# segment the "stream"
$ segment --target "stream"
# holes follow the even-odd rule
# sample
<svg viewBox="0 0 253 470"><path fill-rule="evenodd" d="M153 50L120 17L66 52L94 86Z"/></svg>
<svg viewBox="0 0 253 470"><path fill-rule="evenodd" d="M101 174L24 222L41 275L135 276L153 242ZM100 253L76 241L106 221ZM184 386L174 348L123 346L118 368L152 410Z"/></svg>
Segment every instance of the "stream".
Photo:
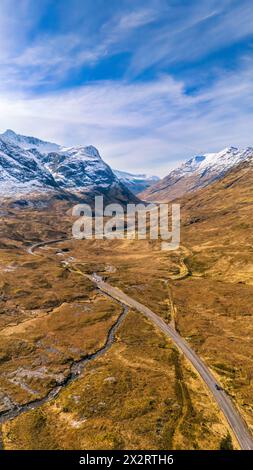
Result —
<svg viewBox="0 0 253 470"><path fill-rule="evenodd" d="M25 404L21 405L16 404L9 410L0 412L0 424L12 419L27 411L35 409L39 407L53 399L58 395L60 391L72 382L78 378L79 378L85 367L87 363L99 357L108 351L108 350L115 341L115 335L119 327L128 313L128 308L122 305L122 311L115 322L111 327L108 332L106 340L104 345L94 353L88 354L75 361L72 362L69 373L62 382L58 384L48 392L46 396L40 399L36 399ZM3 448L1 440L1 431L0 434L0 449Z"/></svg>

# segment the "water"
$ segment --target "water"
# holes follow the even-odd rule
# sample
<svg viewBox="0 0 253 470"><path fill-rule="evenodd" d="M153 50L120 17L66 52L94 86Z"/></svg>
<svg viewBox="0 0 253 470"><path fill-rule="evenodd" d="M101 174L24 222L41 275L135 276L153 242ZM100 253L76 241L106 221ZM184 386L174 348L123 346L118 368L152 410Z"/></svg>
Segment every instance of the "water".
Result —
<svg viewBox="0 0 253 470"><path fill-rule="evenodd" d="M15 404L10 410L0 412L0 424L5 422L18 416L23 413L37 408L50 401L57 397L57 396L62 389L78 378L79 378L85 367L87 363L101 356L106 353L111 346L115 340L115 334L117 330L121 324L128 313L128 309L124 306L121 313L114 324L112 326L109 331L104 345L100 349L93 353L86 355L80 359L72 362L68 376L60 383L50 390L46 396L40 399L36 399L32 401L22 405ZM0 450L1 448L1 438L0 440Z"/></svg>

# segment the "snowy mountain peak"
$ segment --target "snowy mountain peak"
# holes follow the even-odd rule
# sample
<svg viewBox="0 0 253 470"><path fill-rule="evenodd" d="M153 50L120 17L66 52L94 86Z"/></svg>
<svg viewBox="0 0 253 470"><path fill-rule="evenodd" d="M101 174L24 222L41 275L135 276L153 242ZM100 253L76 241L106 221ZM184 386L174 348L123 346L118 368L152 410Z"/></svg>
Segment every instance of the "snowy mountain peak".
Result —
<svg viewBox="0 0 253 470"><path fill-rule="evenodd" d="M99 152L94 146L90 145L85 147L85 150L87 154L93 157L100 158L101 158Z"/></svg>
<svg viewBox="0 0 253 470"><path fill-rule="evenodd" d="M189 160L184 163L178 168L172 171L170 175L176 174L179 175L187 174L197 172L201 173L210 171L211 172L215 171L223 174L231 168L242 161L246 160L248 157L252 156L253 149L250 147L243 150L240 150L236 147L231 146L224 149L219 152L215 153L207 153L202 155L198 155L193 157Z"/></svg>
<svg viewBox="0 0 253 470"><path fill-rule="evenodd" d="M248 149L240 150L235 147L228 147L219 152L215 153L209 153L204 155L205 159L200 163L199 168L200 171L205 170L216 171L223 174L231 168L242 161L246 160L253 150Z"/></svg>
<svg viewBox="0 0 253 470"><path fill-rule="evenodd" d="M123 178L127 180L137 180L135 181L142 180L148 180L159 181L159 177L155 176L150 176L146 174L136 174L130 173L123 171L117 170L113 170L116 175L118 178L123 179Z"/></svg>
<svg viewBox="0 0 253 470"><path fill-rule="evenodd" d="M1 137L9 139L15 139L17 138L17 134L12 130L11 129L7 129L2 135L1 133Z"/></svg>
<svg viewBox="0 0 253 470"><path fill-rule="evenodd" d="M70 147L65 147L36 138L17 134L9 129L0 135L0 196L5 197L15 197L45 194L49 191L65 197L67 192L70 197L75 196L93 199L96 194L103 194L110 202L115 201L134 202L138 200L121 182L101 157L97 149L93 145L85 146L81 145Z"/></svg>
<svg viewBox="0 0 253 470"><path fill-rule="evenodd" d="M253 148L251 147L241 150L236 147L231 146L223 149L219 152L213 153L207 153L202 155L198 155L193 157L171 172L158 183L150 187L147 191L140 195L142 197L148 201L160 201L176 199L184 194L204 187L215 181L220 179L230 170L243 162L253 160Z"/></svg>
<svg viewBox="0 0 253 470"><path fill-rule="evenodd" d="M8 129L2 134L0 134L0 138L5 141L8 142L12 143L26 150L33 148L35 148L42 153L47 153L51 151L56 151L60 149L60 146L54 143L49 142L30 136L26 136L19 134L15 133L12 129Z"/></svg>
<svg viewBox="0 0 253 470"><path fill-rule="evenodd" d="M76 156L76 158L91 159L102 160L98 150L93 146L87 146L77 145L79 146L69 147L61 147L60 149L61 153L67 154L70 156Z"/></svg>
<svg viewBox="0 0 253 470"><path fill-rule="evenodd" d="M159 177L155 176L149 176L145 174L133 174L126 172L117 170L113 170L114 173L121 182L126 186L134 193L136 194L146 189L153 184L159 181Z"/></svg>
<svg viewBox="0 0 253 470"><path fill-rule="evenodd" d="M87 157L101 159L100 155L98 151L94 146L90 145L89 146L79 145L70 147L66 147L58 145L58 144L42 140L35 137L18 134L11 129L7 129L4 133L0 134L0 138L4 141L20 147L26 150L31 149L37 149L40 153L47 154L51 152L58 152L67 153L71 156L75 154L76 156L85 158Z"/></svg>

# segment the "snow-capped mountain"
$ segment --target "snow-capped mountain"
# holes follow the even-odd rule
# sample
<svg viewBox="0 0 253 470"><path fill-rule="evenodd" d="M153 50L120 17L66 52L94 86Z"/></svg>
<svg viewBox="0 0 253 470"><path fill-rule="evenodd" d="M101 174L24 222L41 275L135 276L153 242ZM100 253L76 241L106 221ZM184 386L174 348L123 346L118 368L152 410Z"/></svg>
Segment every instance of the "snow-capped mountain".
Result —
<svg viewBox="0 0 253 470"><path fill-rule="evenodd" d="M139 193L143 191L160 180L160 178L156 176L149 176L145 174L133 174L126 172L117 170L113 170L113 171L121 182L126 186L135 194Z"/></svg>
<svg viewBox="0 0 253 470"><path fill-rule="evenodd" d="M60 145L53 143L44 141L34 137L19 135L21 134L17 134L12 130L8 129L2 134L0 134L0 138L6 141L16 145L26 150L33 148L36 148L39 152L44 153L46 153L59 150L61 147Z"/></svg>
<svg viewBox="0 0 253 470"><path fill-rule="evenodd" d="M91 189L93 188L95 184L102 188L106 189L114 183L119 183L111 169L101 158L98 151L95 147L91 146L86 147L78 146L79 147L62 148L57 152L50 152L43 157L43 162L45 166L52 174L61 187L74 191L79 191Z"/></svg>
<svg viewBox="0 0 253 470"><path fill-rule="evenodd" d="M79 146L68 148L52 143L43 141L34 137L29 137L17 134L10 130L0 135L0 196L5 197L28 197L32 194L33 196L42 193L52 192L63 195L73 195L90 199L99 194L103 194L107 201L133 202L138 200L121 182L106 163L102 159L97 149L92 146Z"/></svg>
<svg viewBox="0 0 253 470"><path fill-rule="evenodd" d="M207 186L211 183L222 178L227 172L238 165L242 162L253 159L253 148L251 147L241 150L235 147L229 147L217 153L208 153L196 156L184 163L179 167L171 172L163 179L139 195L140 198L149 201L169 201L177 198L188 192L191 192Z"/></svg>
<svg viewBox="0 0 253 470"><path fill-rule="evenodd" d="M43 192L47 190L55 190L56 184L54 179L50 172L45 168L40 159L41 156L36 149L25 150L15 144L0 138L0 194L3 196L10 197L16 194L26 194L32 192Z"/></svg>

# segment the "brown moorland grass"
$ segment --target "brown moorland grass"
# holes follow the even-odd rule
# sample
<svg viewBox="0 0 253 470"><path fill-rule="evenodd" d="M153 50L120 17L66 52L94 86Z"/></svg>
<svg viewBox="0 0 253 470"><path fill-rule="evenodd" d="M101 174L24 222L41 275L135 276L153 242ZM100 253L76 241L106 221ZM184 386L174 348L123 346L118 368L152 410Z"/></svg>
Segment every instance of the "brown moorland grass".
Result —
<svg viewBox="0 0 253 470"><path fill-rule="evenodd" d="M244 167L239 170L240 175L233 172L221 181L203 190L182 199L182 243L188 248L187 252L182 249L174 253L161 252L158 244L147 241L71 241L58 245L71 250L63 256L75 258L73 262L86 272L96 272L157 312L167 321L171 321L170 287L176 310L176 327L212 369L232 397L250 426L252 425L252 297L253 249L252 220L253 184L252 171ZM40 251L45 257L37 258L24 254L20 247L25 243L29 243L70 233L71 217L59 214L35 213L31 210L28 219L25 213L14 213L4 225L1 240L1 279L1 328L32 318L51 310L61 308L63 300L68 303L82 301L78 296L85 291L82 276L70 275L60 264L61 255L55 255L59 247L54 246ZM172 425L168 418L169 429L173 429L173 446L181 448L193 447L200 441L200 448L210 445L194 432L185 440L179 429L188 427L178 421ZM184 368L182 380L177 379L173 390L177 390L177 399L180 404L180 393L189 396L184 386L189 390L193 379L191 371L188 375ZM91 431L87 443L91 444L95 428L101 434L103 429L112 429L112 425L100 415L96 419L96 428L92 427L91 417L85 422ZM125 446L127 441L124 434L119 441L102 436L93 446ZM49 428L43 424L39 432L50 429L52 446L57 445L53 434L63 433L64 425L58 432L54 431L55 422L45 413ZM19 439L22 426L18 429L18 423L26 423L26 417L33 420L39 409L15 420L17 424L15 439ZM182 264L182 253L190 275L184 279L175 280ZM200 390L201 383L198 379L191 400L196 409L197 401L202 401ZM180 357L179 368L175 366L177 356L172 352L175 376L180 377L180 368L185 367ZM33 446L31 435L36 427L36 423L25 427L30 432L26 445ZM58 284L47 275L50 270L61 272ZM33 274L37 272L38 277L36 283L37 293L29 289L29 277L34 284ZM180 406L183 410L180 415L190 416L191 410L190 400L187 405ZM25 264L20 279L17 274L18 269L11 271L20 262ZM129 361L135 365L134 354L138 356L141 344L137 343L138 353L132 349ZM96 298L91 284L86 300ZM122 367L118 354L114 362L115 370ZM79 423L73 432L77 443L80 433ZM218 416L209 399L206 409ZM143 352L143 358L138 360L138 364L149 358L150 352ZM66 441L61 437L59 446L65 446L69 437L66 433ZM161 444L156 435L152 445L156 448ZM19 349L22 354L27 344L24 340ZM148 381L142 389L146 392L150 386ZM199 412L191 418L198 423ZM218 440L210 439L212 445L218 446ZM142 434L142 446L148 445ZM170 395L171 390L166 382L165 388ZM70 297L67 301L64 297L68 290ZM118 422L116 418L113 424L116 431ZM142 423L147 420L136 417ZM16 284L21 291L15 292ZM139 389L134 381L134 390ZM114 351L115 345L106 357ZM42 307L44 300L49 303Z"/></svg>
<svg viewBox="0 0 253 470"><path fill-rule="evenodd" d="M81 377L63 390L56 400L4 424L3 429L4 445L6 449L119 449L154 449L199 448L216 449L228 433L216 405L212 401L200 379L194 374L189 365L178 353L169 341L138 313L130 312L117 332L117 341L107 353L89 364Z"/></svg>

